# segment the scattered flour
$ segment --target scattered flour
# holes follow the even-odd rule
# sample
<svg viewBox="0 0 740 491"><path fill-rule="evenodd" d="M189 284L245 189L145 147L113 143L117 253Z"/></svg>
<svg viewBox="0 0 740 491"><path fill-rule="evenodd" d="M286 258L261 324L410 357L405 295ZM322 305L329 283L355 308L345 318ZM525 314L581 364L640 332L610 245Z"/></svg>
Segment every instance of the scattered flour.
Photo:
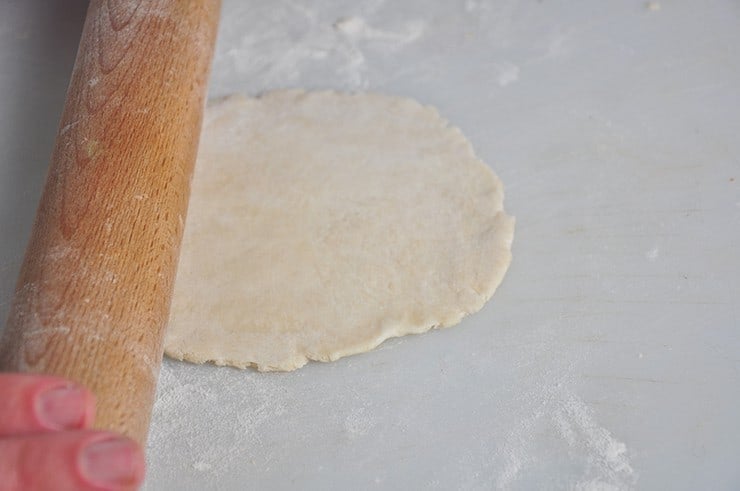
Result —
<svg viewBox="0 0 740 491"><path fill-rule="evenodd" d="M527 470L538 466L537 455L542 454L537 448L537 441L553 430L567 449L568 463L580 476L575 482L568 482L566 487L570 489L589 490L616 489L621 490L633 489L637 480L637 475L630 463L626 445L612 435L610 431L599 424L588 405L568 389L565 384L555 384L529 396L529 402L525 404L525 412L518 424L514 426L494 453L494 461L501 461L495 468L493 483L493 488L504 490L512 488L517 481L525 477Z"/></svg>
<svg viewBox="0 0 740 491"><path fill-rule="evenodd" d="M410 21L406 23L401 31L397 32L379 30L371 27L366 23L364 19L357 17L350 17L337 20L334 24L334 28L349 38L358 41L375 41L388 43L390 49L397 49L404 45L415 41L423 34L425 27L425 23L420 21Z"/></svg>
<svg viewBox="0 0 740 491"><path fill-rule="evenodd" d="M294 87L305 82L305 74L313 70L332 71L338 85L354 90L367 88L369 83L369 64L367 52L383 58L422 38L426 27L426 23L418 19L399 20L395 28L385 30L374 27L365 16L349 15L337 18L324 18L317 11L298 3L275 1L263 7L249 4L249 11L241 12L238 8L235 15L243 17L240 34L227 32L223 35L233 41L226 47L217 46L214 62L214 71L233 72L238 79L259 80L261 88ZM366 7L367 15L371 15L382 4Z"/></svg>
<svg viewBox="0 0 740 491"><path fill-rule="evenodd" d="M482 431L480 436L468 442L468 449L455 461L455 468L465 470L466 479L461 481L459 489L495 489L500 490L537 488L545 475L554 489L606 490L630 490L636 487L638 476L631 463L629 449L611 430L600 421L592 408L577 393L585 364L592 355L590 347L585 346L576 358L555 335L558 330L546 325L525 335L518 344L505 346L506 352L515 368L516 376L509 378L509 382L496 386L495 395L501 402L494 418L497 428L492 436ZM503 356L503 350L496 355Z"/></svg>
<svg viewBox="0 0 740 491"><path fill-rule="evenodd" d="M156 428L151 431L147 447L150 465L167 477L167 482L177 482L188 468L203 476L210 482L217 483L220 477L235 467L268 468L274 456L260 436L263 426L281 424L281 416L285 413L286 393L277 382L278 377L258 373L254 371L241 371L228 368L215 369L211 366L195 372L190 365L165 360L161 372L153 412L153 424ZM170 452L173 447L178 447L178 454L187 456L185 460L173 463ZM199 424L195 425L184 414L195 414ZM251 455L251 460L243 460L245 455ZM233 451L248 448L247 452Z"/></svg>
<svg viewBox="0 0 740 491"><path fill-rule="evenodd" d="M650 250L645 253L646 258L650 261L653 262L658 258L660 251L658 246L656 245L657 246L653 246Z"/></svg>
<svg viewBox="0 0 740 491"><path fill-rule="evenodd" d="M636 484L636 474L629 462L626 445L617 439L605 428L599 425L595 419L591 410L583 401L573 394L566 393L559 399L559 404L552 417L555 424L571 450L575 450L578 455L583 455L583 474L581 480L575 484L575 488L587 490L600 489L631 489Z"/></svg>
<svg viewBox="0 0 740 491"><path fill-rule="evenodd" d="M193 464L193 468L198 471L203 472L204 472L208 471L212 469L212 465L206 462L202 461L197 461Z"/></svg>
<svg viewBox="0 0 740 491"><path fill-rule="evenodd" d="M375 426L375 422L372 416L369 415L367 409L363 407L359 407L352 410L345 420L345 428L348 434L353 437L366 435Z"/></svg>
<svg viewBox="0 0 740 491"><path fill-rule="evenodd" d="M435 431L444 435L452 421L445 420L444 426L423 427L438 417L424 412L427 402L392 395L395 391L415 393L410 386L419 374L387 386L374 372L353 367L352 359L319 368L317 373L272 373L192 365L166 360L161 372L148 450L151 472L156 473L155 482L184 482L183 474L197 483L217 483L227 490L237 475L246 489L259 488L260 479L289 472L286 466L296 458L307 476L326 475L336 466L359 460L360 466L375 465L387 458L383 451L413 459ZM491 401L484 414L497 413L496 417L470 434L446 458L459 480L459 489L516 489L527 486L532 476L550 475L559 479L556 488L587 490L628 490L636 487L638 476L631 462L628 446L598 418L597 413L577 394L585 363L592 355L585 346L577 358L555 334L560 331L544 326L495 354L509 356L510 382L496 387L488 396L484 390L468 396L478 403ZM435 383L448 404L454 404L457 381L446 379L447 365L442 364ZM440 469L441 474L428 476L427 484L432 488L445 489L444 477L449 470ZM470 406L460 407L460 418L477 417ZM395 352L404 342L397 340L387 352ZM384 482L395 482L384 474L378 477ZM329 376L332 369L341 373Z"/></svg>
<svg viewBox="0 0 740 491"><path fill-rule="evenodd" d="M519 66L509 62L504 62L496 65L496 69L498 73L497 81L502 88L518 81L519 79L520 70Z"/></svg>

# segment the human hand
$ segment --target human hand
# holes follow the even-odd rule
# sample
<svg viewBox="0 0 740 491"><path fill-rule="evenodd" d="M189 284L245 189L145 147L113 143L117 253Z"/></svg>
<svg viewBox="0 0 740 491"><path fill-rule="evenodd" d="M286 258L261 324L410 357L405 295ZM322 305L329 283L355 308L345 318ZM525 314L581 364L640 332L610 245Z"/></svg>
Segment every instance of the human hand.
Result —
<svg viewBox="0 0 740 491"><path fill-rule="evenodd" d="M115 433L89 429L94 419L95 398L89 391L64 379L53 376L0 373L0 491L93 490L128 490L137 488L143 480L145 465L143 453L134 441Z"/></svg>

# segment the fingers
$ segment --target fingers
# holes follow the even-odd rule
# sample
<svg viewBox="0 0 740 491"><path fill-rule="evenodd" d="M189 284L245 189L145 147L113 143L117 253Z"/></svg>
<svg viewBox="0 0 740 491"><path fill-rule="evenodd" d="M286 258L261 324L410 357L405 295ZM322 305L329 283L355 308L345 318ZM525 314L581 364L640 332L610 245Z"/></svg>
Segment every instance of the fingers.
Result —
<svg viewBox="0 0 740 491"><path fill-rule="evenodd" d="M82 429L90 426L94 419L94 396L83 388L61 378L52 376L0 373L0 437L25 433L32 433L45 431Z"/></svg>
<svg viewBox="0 0 740 491"><path fill-rule="evenodd" d="M145 464L143 453L137 444L131 440L112 433L85 430L92 424L94 417L94 397L86 389L57 377L36 375L0 374L0 482L0 491L11 490L37 491L48 490L134 490L143 480Z"/></svg>
<svg viewBox="0 0 740 491"><path fill-rule="evenodd" d="M135 442L112 433L85 431L44 433L0 439L0 489L32 491L57 490L61 491L70 490L124 490L135 489L143 481L145 465L143 453Z"/></svg>

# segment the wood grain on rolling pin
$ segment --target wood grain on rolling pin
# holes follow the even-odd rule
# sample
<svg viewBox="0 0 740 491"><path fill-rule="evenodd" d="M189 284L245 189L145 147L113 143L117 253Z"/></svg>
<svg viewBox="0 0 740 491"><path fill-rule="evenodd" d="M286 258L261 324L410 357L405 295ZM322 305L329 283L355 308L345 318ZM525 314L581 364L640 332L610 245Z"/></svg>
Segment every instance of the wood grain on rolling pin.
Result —
<svg viewBox="0 0 740 491"><path fill-rule="evenodd" d="M145 441L162 352L162 346L189 194L189 184L198 142L207 79L216 31L219 0L94 1L90 4L46 182L0 348L0 368L4 370L52 373L66 376L91 388L98 397L97 426L122 432L140 441Z"/></svg>

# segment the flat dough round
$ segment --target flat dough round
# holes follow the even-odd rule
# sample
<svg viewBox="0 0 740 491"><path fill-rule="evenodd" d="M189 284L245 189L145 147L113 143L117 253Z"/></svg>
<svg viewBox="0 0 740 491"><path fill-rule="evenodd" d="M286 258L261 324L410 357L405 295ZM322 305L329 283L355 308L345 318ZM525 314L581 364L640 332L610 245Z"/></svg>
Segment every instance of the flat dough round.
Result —
<svg viewBox="0 0 740 491"><path fill-rule="evenodd" d="M432 108L408 99L380 95L290 90L269 93L259 98L233 96L211 105L206 112L165 348L166 354L177 359L267 370L293 370L312 360L327 361L373 349L385 339L456 324L467 314L478 311L498 287L509 264L514 222L503 210L503 186L495 174L475 156L469 141Z"/></svg>

